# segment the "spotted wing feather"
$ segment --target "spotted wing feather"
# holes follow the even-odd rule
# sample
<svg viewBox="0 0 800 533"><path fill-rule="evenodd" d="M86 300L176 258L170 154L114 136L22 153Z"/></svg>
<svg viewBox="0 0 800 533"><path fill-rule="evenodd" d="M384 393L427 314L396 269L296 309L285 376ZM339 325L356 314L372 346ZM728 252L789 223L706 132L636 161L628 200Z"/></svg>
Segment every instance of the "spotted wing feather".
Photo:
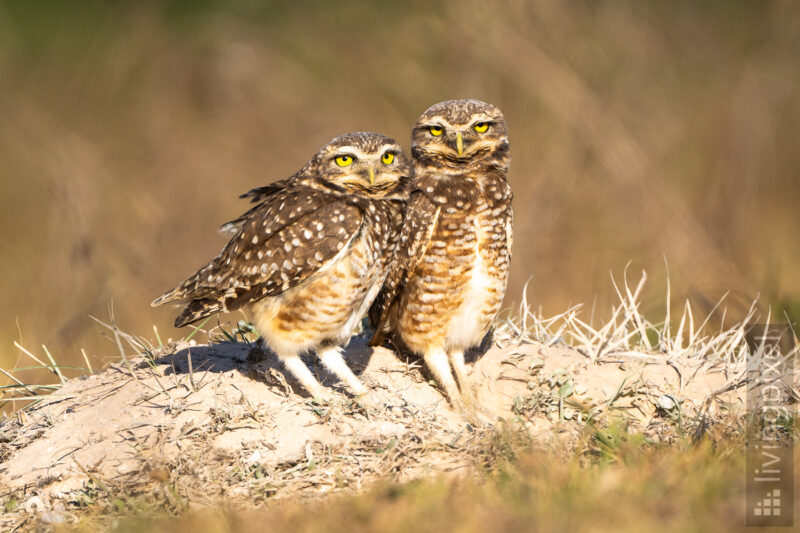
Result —
<svg viewBox="0 0 800 533"><path fill-rule="evenodd" d="M290 186L292 181L295 176L269 184L265 186L254 188L239 196L243 199L248 197L251 203L258 204L237 218L226 223L221 226L218 231L223 234L231 234L235 235L241 228L243 223L256 211L260 208L262 203L270 197L282 191L287 187Z"/></svg>
<svg viewBox="0 0 800 533"><path fill-rule="evenodd" d="M376 331L369 344L375 346L382 344L385 336L392 329L391 322L397 306L399 297L418 263L423 257L427 248L441 208L432 202L420 191L413 191L409 199L395 258L384 285L369 310L369 319Z"/></svg>
<svg viewBox="0 0 800 533"><path fill-rule="evenodd" d="M335 261L359 232L364 219L362 210L334 193L303 186L298 186L272 193L239 222L240 229L217 257L176 288L154 301L153 306L176 300L184 301L188 304L176 320L177 327L191 323L217 312L237 309L245 304L278 294L300 283Z"/></svg>

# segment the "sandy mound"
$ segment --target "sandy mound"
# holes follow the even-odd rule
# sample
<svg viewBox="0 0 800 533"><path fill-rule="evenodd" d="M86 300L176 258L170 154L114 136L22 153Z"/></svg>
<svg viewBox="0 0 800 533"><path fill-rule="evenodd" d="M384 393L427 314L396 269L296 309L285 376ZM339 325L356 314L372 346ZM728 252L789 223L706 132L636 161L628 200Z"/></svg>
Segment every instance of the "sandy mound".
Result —
<svg viewBox="0 0 800 533"><path fill-rule="evenodd" d="M299 388L274 357L243 343L167 346L152 358L141 358L65 384L53 397L8 419L0 425L0 491L6 504L13 499L17 509L56 521L66 519L73 510L104 495L110 498L130 497L159 490L177 506L210 504L220 497L246 497L251 503L267 497L323 492L338 488L360 489L367 482L388 475L404 480L435 472L460 470L475 464L471 449L492 427L505 422L525 429L535 439L544 443L569 426L582 425L589 418L602 421L612 412L621 413L657 438L668 438L675 420L706 420L742 402L736 391L723 393L729 378L693 360L668 363L662 355L611 354L594 363L573 348L530 344L493 346L472 365L472 403L466 415L452 410L440 392L415 363L401 362L390 350L365 348L363 339L354 339L345 355L373 392L362 402L353 401L310 357L307 361L322 381L338 391L332 404L314 404Z"/></svg>

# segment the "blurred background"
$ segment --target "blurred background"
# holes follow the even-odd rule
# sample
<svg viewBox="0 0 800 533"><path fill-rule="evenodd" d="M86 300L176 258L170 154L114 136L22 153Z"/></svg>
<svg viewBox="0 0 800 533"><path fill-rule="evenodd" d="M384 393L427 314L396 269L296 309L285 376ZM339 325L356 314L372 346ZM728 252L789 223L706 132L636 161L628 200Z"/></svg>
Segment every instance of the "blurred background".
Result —
<svg viewBox="0 0 800 533"><path fill-rule="evenodd" d="M508 118L512 151L511 184L515 192L516 236L507 308L519 303L527 280L529 302L549 315L584 301L597 318L608 317L616 298L609 274L621 279L627 263L635 284L643 268L650 275L643 301L654 319L664 315L668 272L674 305L688 298L706 312L726 293L727 318L740 318L757 295L761 310L800 316L800 146L800 4L788 1L573 1L360 2L217 0L38 2L0 0L0 291L0 367L14 366L20 357L13 340L40 354L43 342L61 364L79 364L84 347L95 365L115 359L116 350L88 315L107 320L112 303L116 322L126 332L152 337L155 324L165 340L189 332L172 330L173 309L150 309L149 302L217 254L225 242L215 228L247 209L239 193L294 173L327 139L350 130L376 130L408 144L411 125L427 106L444 99L472 97L498 104Z"/></svg>

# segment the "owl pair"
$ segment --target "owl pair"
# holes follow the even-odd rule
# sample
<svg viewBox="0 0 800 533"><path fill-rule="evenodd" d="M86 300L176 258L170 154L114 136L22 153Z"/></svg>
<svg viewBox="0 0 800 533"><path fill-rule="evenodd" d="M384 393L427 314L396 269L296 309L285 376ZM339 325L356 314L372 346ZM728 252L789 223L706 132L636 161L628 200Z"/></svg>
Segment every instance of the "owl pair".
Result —
<svg viewBox="0 0 800 533"><path fill-rule="evenodd" d="M496 107L473 99L437 103L421 115L413 130L411 165L395 140L376 133L353 133L334 138L292 177L245 193L256 206L221 228L234 235L219 255L188 279L153 302L153 306L175 301L186 305L175 321L178 328L216 313L248 307L266 344L312 395L323 398L330 396L299 357L303 352L314 351L324 365L359 396L368 390L345 362L341 351L366 313L377 330L370 344L380 345L386 338L420 355L452 401L457 404L466 376L463 351L480 343L499 310L506 287L512 236L511 190L506 180L509 150L504 118Z"/></svg>

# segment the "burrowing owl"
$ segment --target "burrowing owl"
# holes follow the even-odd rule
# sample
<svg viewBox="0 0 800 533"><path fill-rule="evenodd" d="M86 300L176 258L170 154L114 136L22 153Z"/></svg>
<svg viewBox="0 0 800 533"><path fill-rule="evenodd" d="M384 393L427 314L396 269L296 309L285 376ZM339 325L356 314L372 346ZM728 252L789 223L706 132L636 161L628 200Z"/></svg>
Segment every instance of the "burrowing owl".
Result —
<svg viewBox="0 0 800 533"><path fill-rule="evenodd" d="M504 116L495 106L477 100L457 100L438 103L422 113L412 132L414 174L410 187L410 197L395 261L383 289L370 310L370 318L377 328L371 344L379 345L388 334L422 357L453 403L458 403L459 391L450 368L450 363L463 390L466 373L463 352L482 340L499 310L506 289L512 242L512 192L505 178L510 156Z"/></svg>
<svg viewBox="0 0 800 533"><path fill-rule="evenodd" d="M378 134L361 132L338 136L320 150L302 169L290 178L246 193L257 205L220 229L233 232L234 236L219 255L181 284L155 300L153 306L175 301L186 305L174 322L177 328L222 311L231 311L246 306L251 310L257 330L291 373L316 397L328 397L326 391L300 359L300 353L314 350L324 365L358 394L366 393L366 388L347 366L341 354L341 346L347 342L383 283L399 236L398 230L411 168L395 140Z"/></svg>

